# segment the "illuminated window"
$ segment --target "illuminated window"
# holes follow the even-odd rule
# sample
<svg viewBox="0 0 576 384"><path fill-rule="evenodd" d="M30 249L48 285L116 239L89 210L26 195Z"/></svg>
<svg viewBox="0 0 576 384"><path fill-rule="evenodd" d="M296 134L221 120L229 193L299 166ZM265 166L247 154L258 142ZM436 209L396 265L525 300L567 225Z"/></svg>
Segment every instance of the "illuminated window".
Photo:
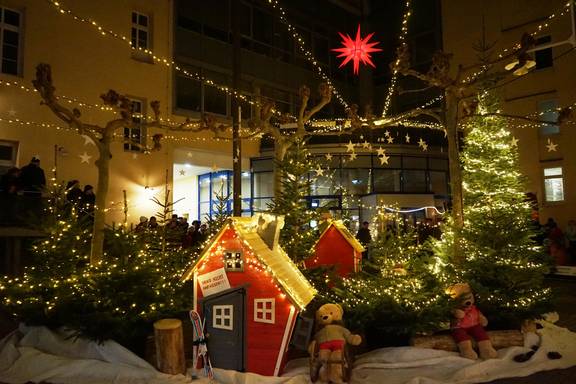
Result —
<svg viewBox="0 0 576 384"><path fill-rule="evenodd" d="M254 299L254 321L257 322L267 323L274 324L275 322L275 298L269 299Z"/></svg>
<svg viewBox="0 0 576 384"><path fill-rule="evenodd" d="M21 26L22 18L20 12L10 9L0 7L0 54L1 62L0 73L10 74L15 75L19 75L21 50L20 46L21 34Z"/></svg>
<svg viewBox="0 0 576 384"><path fill-rule="evenodd" d="M212 324L213 328L229 330L233 330L233 305L214 305L213 307Z"/></svg>
<svg viewBox="0 0 576 384"><path fill-rule="evenodd" d="M139 152L143 150L145 146L145 136L146 138L143 122L145 121L144 102L140 100L131 100L132 104L132 116L131 120L132 124L128 127L124 127L124 151L134 151Z"/></svg>
<svg viewBox="0 0 576 384"><path fill-rule="evenodd" d="M224 263L226 271L243 271L243 260L242 251L235 250L233 251L224 251Z"/></svg>
<svg viewBox="0 0 576 384"><path fill-rule="evenodd" d="M555 167L551 168L544 168L544 176L545 198L546 202L557 202L564 201L563 178L563 174L562 167Z"/></svg>

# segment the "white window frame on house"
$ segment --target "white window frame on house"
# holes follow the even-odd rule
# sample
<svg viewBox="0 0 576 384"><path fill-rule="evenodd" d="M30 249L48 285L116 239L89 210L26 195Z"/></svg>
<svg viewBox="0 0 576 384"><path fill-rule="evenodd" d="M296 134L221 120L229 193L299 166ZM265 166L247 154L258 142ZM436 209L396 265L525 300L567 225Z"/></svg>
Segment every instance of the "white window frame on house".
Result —
<svg viewBox="0 0 576 384"><path fill-rule="evenodd" d="M150 15L140 12L136 11L132 11L131 16L131 42L133 47L138 50L147 50L151 49L151 19ZM144 47L139 44L142 31L146 33L146 43ZM146 19L146 26L140 24L140 18L142 17ZM136 22L133 20L136 15Z"/></svg>
<svg viewBox="0 0 576 384"><path fill-rule="evenodd" d="M265 298L261 299L254 299L254 321L264 323L275 324L275 298ZM270 318L268 318L267 314L270 314Z"/></svg>
<svg viewBox="0 0 576 384"><path fill-rule="evenodd" d="M146 130L144 125L146 113L146 102L142 99L130 98L132 105L132 118L131 116L132 125L128 127L124 127L124 146L123 144L124 151L135 152L142 152L146 145ZM139 141L132 140L133 135L137 130L139 134Z"/></svg>
<svg viewBox="0 0 576 384"><path fill-rule="evenodd" d="M16 10L12 8L5 7L0 5L0 14L1 18L0 25L0 73L9 75L18 76L21 74L22 62L22 33L23 15L21 11ZM3 68L4 56L3 47L4 49L4 31L10 31L18 34L18 39L17 55L16 68L16 73L12 73L4 72ZM15 13L19 14L19 25L15 26L4 22L4 15L5 9Z"/></svg>
<svg viewBox="0 0 576 384"><path fill-rule="evenodd" d="M212 308L212 327L216 329L233 330L234 310L234 305L214 305ZM228 324L226 324L226 320L228 320Z"/></svg>
<svg viewBox="0 0 576 384"><path fill-rule="evenodd" d="M564 185L563 174L563 170L562 166L555 166L553 167L547 167L543 169L543 173L544 195L544 199L546 203L562 203L565 199Z"/></svg>

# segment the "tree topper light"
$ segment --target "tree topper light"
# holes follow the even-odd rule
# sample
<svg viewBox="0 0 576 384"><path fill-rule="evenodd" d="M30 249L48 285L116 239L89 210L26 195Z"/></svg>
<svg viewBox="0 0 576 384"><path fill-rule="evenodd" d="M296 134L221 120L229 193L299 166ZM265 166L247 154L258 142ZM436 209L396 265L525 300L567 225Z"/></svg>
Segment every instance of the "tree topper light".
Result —
<svg viewBox="0 0 576 384"><path fill-rule="evenodd" d="M354 40L347 34L345 35L339 32L342 39L343 47L331 50L340 53L337 57L345 57L339 67L340 68L347 64L349 61L353 61L353 68L354 74L358 75L360 60L363 64L367 64L375 68L375 66L371 59L370 54L374 52L382 51L382 49L374 47L380 42L369 42L369 41L375 33L371 33L364 38L361 38L360 31L360 25L358 25L356 36Z"/></svg>

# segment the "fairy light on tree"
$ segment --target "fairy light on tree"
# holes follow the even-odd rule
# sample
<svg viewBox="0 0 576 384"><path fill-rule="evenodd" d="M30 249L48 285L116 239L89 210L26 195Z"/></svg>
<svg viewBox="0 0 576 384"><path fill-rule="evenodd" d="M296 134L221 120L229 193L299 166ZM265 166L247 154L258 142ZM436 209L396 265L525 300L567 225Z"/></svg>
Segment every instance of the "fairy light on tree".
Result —
<svg viewBox="0 0 576 384"><path fill-rule="evenodd" d="M505 322L516 322L542 312L546 305L548 291L544 286L543 278L548 269L542 249L535 244L534 238L536 234L530 218L531 206L525 195L525 181L520 172L517 147L503 117L491 115L498 112L498 103L492 95L484 92L479 95L478 115L469 120L462 156L463 164L463 175L464 227L460 230L451 220L444 227L442 238L435 245L436 254L446 281L467 281L472 285L487 316ZM454 254L453 243L456 231L461 235L461 251L467 256L462 263L455 263L462 257Z"/></svg>

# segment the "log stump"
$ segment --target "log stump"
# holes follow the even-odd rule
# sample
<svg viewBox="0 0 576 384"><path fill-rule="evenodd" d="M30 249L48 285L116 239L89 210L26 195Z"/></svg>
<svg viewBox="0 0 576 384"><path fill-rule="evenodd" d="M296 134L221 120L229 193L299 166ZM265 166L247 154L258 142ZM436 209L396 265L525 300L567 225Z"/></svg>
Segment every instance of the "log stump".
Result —
<svg viewBox="0 0 576 384"><path fill-rule="evenodd" d="M185 374L186 370L186 365L184 351L184 344L183 339L182 324L181 320L175 319L162 319L154 323L154 329L156 353L156 366L159 371L169 374Z"/></svg>
<svg viewBox="0 0 576 384"><path fill-rule="evenodd" d="M413 346L421 348L427 348L457 352L458 348L457 345L450 334L436 334L438 335L422 336L416 336L412 338L410 344ZM524 346L524 336L520 330L497 330L495 331L487 331L494 348L498 350L498 349L516 346Z"/></svg>

